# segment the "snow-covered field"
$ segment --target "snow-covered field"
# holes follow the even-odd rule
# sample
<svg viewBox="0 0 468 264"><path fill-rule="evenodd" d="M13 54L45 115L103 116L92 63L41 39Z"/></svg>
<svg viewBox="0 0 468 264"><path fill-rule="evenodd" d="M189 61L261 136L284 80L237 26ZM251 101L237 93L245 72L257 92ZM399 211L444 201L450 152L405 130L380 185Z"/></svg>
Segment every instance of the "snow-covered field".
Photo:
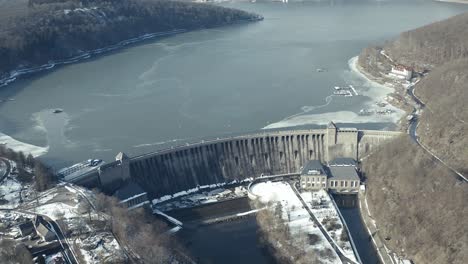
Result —
<svg viewBox="0 0 468 264"><path fill-rule="evenodd" d="M20 194L22 187L21 183L20 183L15 179L9 176L0 184L0 200L2 200L6 204L2 204L1 203L0 208L5 209L10 209L15 208L19 205L20 199Z"/></svg>
<svg viewBox="0 0 468 264"><path fill-rule="evenodd" d="M43 214L49 216L52 220L66 219L70 218L77 217L77 209L78 205L72 206L60 202L56 202L54 203L46 204L35 208L35 211L40 214Z"/></svg>
<svg viewBox="0 0 468 264"><path fill-rule="evenodd" d="M259 197L258 199L263 203L281 203L282 207L282 219L287 222L288 225L293 238L302 239L304 234L317 236L319 238L317 242L313 244L307 243L305 250L307 252L313 250L317 252L323 251L329 249L333 254L327 258L321 258L322 263L341 263L340 259L318 227L316 226L306 210L291 188L290 185L284 182L265 182L253 185L251 188L253 194Z"/></svg>
<svg viewBox="0 0 468 264"><path fill-rule="evenodd" d="M308 204L309 208L318 220L322 223L327 219L338 222L340 226L342 226L332 231L327 231L332 238L342 250L344 255L350 259L356 261L356 258L352 249L350 241L342 241L340 238L344 230L344 226L339 217L337 210L334 206L328 193L324 190L321 190L317 192L302 192L301 196L306 203Z"/></svg>

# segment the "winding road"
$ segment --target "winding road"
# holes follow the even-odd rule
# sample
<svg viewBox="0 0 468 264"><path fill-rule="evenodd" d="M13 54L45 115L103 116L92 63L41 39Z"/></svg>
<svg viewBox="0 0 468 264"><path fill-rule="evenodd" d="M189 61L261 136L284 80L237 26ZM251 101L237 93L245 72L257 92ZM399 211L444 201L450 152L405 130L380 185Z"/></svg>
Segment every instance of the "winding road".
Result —
<svg viewBox="0 0 468 264"><path fill-rule="evenodd" d="M420 123L420 113L422 109L424 109L425 105L415 94L415 85L411 85L407 90L407 94L411 97L414 102L414 108L412 112L413 118L410 122L410 124L407 131L413 141L421 147L421 148L438 161L445 167L450 170L457 175L457 179L466 183L468 182L468 179L461 173L449 165L437 156L425 146L421 143L418 135L417 134L417 129Z"/></svg>

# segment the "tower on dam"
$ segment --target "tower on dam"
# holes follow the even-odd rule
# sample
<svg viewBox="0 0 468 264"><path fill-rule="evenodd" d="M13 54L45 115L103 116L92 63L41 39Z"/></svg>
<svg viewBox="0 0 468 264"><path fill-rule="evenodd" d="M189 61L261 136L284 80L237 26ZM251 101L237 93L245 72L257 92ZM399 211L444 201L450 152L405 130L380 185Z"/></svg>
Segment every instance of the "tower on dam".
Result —
<svg viewBox="0 0 468 264"><path fill-rule="evenodd" d="M82 182L99 182L102 187L112 186L120 182L130 179L135 180L143 186L150 196L161 196L199 187L242 180L247 178L256 177L262 174L268 175L298 172L310 160L318 160L326 162L338 157L346 157L358 160L369 153L378 145L401 134L395 131L365 130L340 127L331 122L324 129L274 131L266 131L233 137L205 141L171 148L133 157L128 157L123 153L118 154L115 161L101 166L94 175L90 175L86 177L94 177L99 180L82 179Z"/></svg>

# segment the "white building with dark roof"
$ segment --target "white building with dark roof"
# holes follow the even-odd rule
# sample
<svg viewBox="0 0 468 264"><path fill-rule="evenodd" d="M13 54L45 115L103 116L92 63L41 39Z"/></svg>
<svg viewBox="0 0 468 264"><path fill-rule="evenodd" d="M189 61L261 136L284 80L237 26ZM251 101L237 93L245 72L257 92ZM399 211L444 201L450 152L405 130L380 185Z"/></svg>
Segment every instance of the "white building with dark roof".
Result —
<svg viewBox="0 0 468 264"><path fill-rule="evenodd" d="M327 188L327 175L325 171L321 162L317 160L310 160L303 168L301 172L300 181L300 185L302 189L307 190L318 190Z"/></svg>
<svg viewBox="0 0 468 264"><path fill-rule="evenodd" d="M360 178L358 174L356 161L351 158L337 158L328 163L328 168L325 168L319 160L312 160L308 161L301 171L300 180L300 187L304 190L316 191L322 189L341 194L352 193L358 193L360 186Z"/></svg>
<svg viewBox="0 0 468 264"><path fill-rule="evenodd" d="M411 80L413 74L413 70L411 67L407 67L403 65L393 65L391 71L389 74L391 76L398 79L407 80Z"/></svg>
<svg viewBox="0 0 468 264"><path fill-rule="evenodd" d="M328 163L329 167L328 189L333 192L340 193L353 193L359 191L360 184L360 180L359 176L357 172L357 165L355 159L345 158L337 158Z"/></svg>

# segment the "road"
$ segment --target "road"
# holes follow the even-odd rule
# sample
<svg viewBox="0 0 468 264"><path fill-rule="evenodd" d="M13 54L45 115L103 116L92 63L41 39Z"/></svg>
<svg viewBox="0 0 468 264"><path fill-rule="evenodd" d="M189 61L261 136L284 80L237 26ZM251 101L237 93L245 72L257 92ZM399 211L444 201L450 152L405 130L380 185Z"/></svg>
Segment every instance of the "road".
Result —
<svg viewBox="0 0 468 264"><path fill-rule="evenodd" d="M128 247L112 232L113 235L120 247L131 263L144 263L139 259L141 258ZM65 182L64 183L65 185L73 189L83 197L89 204L92 209L98 214L100 214L100 213L96 208L94 204L88 197L81 189L76 187L72 184Z"/></svg>
<svg viewBox="0 0 468 264"><path fill-rule="evenodd" d="M309 214L311 218L320 230L330 244L332 246L339 257L343 264L356 264L356 262L346 257L341 251L335 243L335 241L330 237L328 233L309 208L308 206L301 196L294 184L290 182L288 182L291 187L299 200L300 200L303 205L303 206L307 211Z"/></svg>
<svg viewBox="0 0 468 264"><path fill-rule="evenodd" d="M36 215L42 216L45 220L48 226L47 227L53 232L54 232L62 248L62 252L64 257L67 264L79 264L74 254L71 252L69 244L57 222L53 220L49 217L47 215L37 214L33 212L27 210L17 209L0 209L2 211L9 212L13 212L31 215L32 216L38 216Z"/></svg>
<svg viewBox="0 0 468 264"><path fill-rule="evenodd" d="M53 220L46 216L44 216L44 217L49 225L48 228L53 231L56 235L58 241L59 241L62 248L62 253L67 263L74 264L79 264L78 260L76 258L75 254L73 253L71 248L60 227L57 222Z"/></svg>
<svg viewBox="0 0 468 264"><path fill-rule="evenodd" d="M415 85L411 85L407 90L407 94L411 97L415 104L412 114L415 117L411 120L407 131L413 141L431 156L445 167L457 175L457 179L466 183L468 182L468 178L453 168L437 156L421 143L419 138L417 134L417 129L420 123L420 113L422 109L424 109L425 105L415 94Z"/></svg>
<svg viewBox="0 0 468 264"><path fill-rule="evenodd" d="M55 233L57 238L61 245L63 254L65 259L68 264L79 264L75 256L71 251L66 239L61 229L55 221L51 219L47 216L41 215L46 219L50 229ZM4 163L6 167L4 172L0 171L0 185L5 178L9 175L11 168L10 162L6 159L0 157L0 162ZM1 209L2 211L17 212L24 213L32 215L39 215L37 214L26 210L14 209Z"/></svg>

